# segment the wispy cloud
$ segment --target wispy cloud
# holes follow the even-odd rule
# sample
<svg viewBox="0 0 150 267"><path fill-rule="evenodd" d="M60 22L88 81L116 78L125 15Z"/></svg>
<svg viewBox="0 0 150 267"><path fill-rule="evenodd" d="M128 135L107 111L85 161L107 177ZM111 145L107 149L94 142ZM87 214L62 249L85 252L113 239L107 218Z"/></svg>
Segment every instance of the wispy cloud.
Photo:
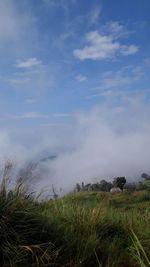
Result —
<svg viewBox="0 0 150 267"><path fill-rule="evenodd" d="M1 0L3 1L0 1L0 39L1 41L9 39L15 38L19 30L18 20L18 16L15 17L15 11L14 6L13 6L11 1L7 0L5 1Z"/></svg>
<svg viewBox="0 0 150 267"><path fill-rule="evenodd" d="M86 98L86 99L99 98L104 97L106 102L107 101L115 101L116 102L121 99L127 99L135 97L136 98L140 98L142 99L147 96L148 98L150 91L146 88L144 82L146 78L147 80L147 75L149 71L149 68L144 61L139 65L128 65L123 67L119 70L113 71L107 71L101 74L97 86L91 88L90 91L91 92Z"/></svg>
<svg viewBox="0 0 150 267"><path fill-rule="evenodd" d="M88 77L85 75L80 74L76 76L76 80L79 82L83 82L87 81Z"/></svg>
<svg viewBox="0 0 150 267"><path fill-rule="evenodd" d="M0 119L1 121L5 121L9 120L11 121L16 120L31 119L48 119L50 116L49 115L37 112L30 112L20 115L11 115L13 114L9 115L1 116Z"/></svg>
<svg viewBox="0 0 150 267"><path fill-rule="evenodd" d="M70 113L54 113L53 116L56 117L60 118L64 118L67 117L65 118L70 117L74 116Z"/></svg>
<svg viewBox="0 0 150 267"><path fill-rule="evenodd" d="M122 45L121 48L121 54L125 56L131 55L137 53L139 49L137 46L133 45L128 45L130 46L124 45Z"/></svg>
<svg viewBox="0 0 150 267"><path fill-rule="evenodd" d="M39 66L43 63L41 61L34 57L33 58L29 58L25 60L17 60L16 64L16 68L26 68L24 69L31 68L37 66Z"/></svg>
<svg viewBox="0 0 150 267"><path fill-rule="evenodd" d="M121 86L132 85L132 84L140 81L143 75L143 70L142 66L127 66L118 71L114 72L113 71L104 73L101 84L102 84L102 87L107 89L110 88L117 88L117 89L121 87Z"/></svg>
<svg viewBox="0 0 150 267"><path fill-rule="evenodd" d="M122 24L118 21L110 21L106 23L103 27L103 31L112 36L113 36L114 39L116 39L124 37L128 37L130 33L125 26L125 25Z"/></svg>
<svg viewBox="0 0 150 267"><path fill-rule="evenodd" d="M118 55L129 56L127 55L132 55L138 52L138 47L132 44L130 45L125 45L120 43L120 42L113 34L107 35L102 34L97 31L94 31L87 33L85 37L85 40L88 44L84 47L80 49L75 49L73 53L75 57L79 58L81 60L91 59L92 60L99 60L110 59L114 58Z"/></svg>
<svg viewBox="0 0 150 267"><path fill-rule="evenodd" d="M19 65L19 71L13 73L8 77L5 78L5 83L9 84L13 90L18 93L25 94L25 97L29 99L30 98L35 98L39 96L44 93L45 93L53 88L55 83L50 71L51 67L50 66L42 65L40 61L34 60L36 61L30 61L20 62ZM54 70L53 68L53 72L54 74Z"/></svg>
<svg viewBox="0 0 150 267"><path fill-rule="evenodd" d="M67 14L69 11L69 10L70 5L74 5L72 6L76 5L78 0L69 0L71 1L65 0L56 0L58 1L54 0L43 0L43 1L47 6L52 7L57 7L62 8Z"/></svg>
<svg viewBox="0 0 150 267"><path fill-rule="evenodd" d="M33 49L32 41L34 40L34 44L35 44L35 40L37 40L37 33L35 25L35 18L31 12L31 9L29 9L25 10L22 5L18 5L16 1L10 0L1 0L0 3L0 40L1 44L0 51L2 57L4 52L5 53L9 53L9 57L23 56L26 54L30 54L31 48ZM23 1L20 3L23 4ZM35 46L34 49L36 49Z"/></svg>
<svg viewBox="0 0 150 267"><path fill-rule="evenodd" d="M100 5L97 5L93 7L88 15L88 17L89 23L93 25L93 24L97 24L97 23L99 20L101 13L102 8L101 7Z"/></svg>

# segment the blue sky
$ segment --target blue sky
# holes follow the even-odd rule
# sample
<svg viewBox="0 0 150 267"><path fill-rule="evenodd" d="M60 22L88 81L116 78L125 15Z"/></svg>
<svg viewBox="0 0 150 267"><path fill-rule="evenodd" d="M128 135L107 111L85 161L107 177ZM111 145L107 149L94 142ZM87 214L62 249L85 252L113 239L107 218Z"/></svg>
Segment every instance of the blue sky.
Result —
<svg viewBox="0 0 150 267"><path fill-rule="evenodd" d="M24 162L55 153L59 155L52 165L43 166L48 171L42 173L41 186L54 182L58 185L73 186L76 182L89 181L94 177L107 178L118 176L125 176L134 178L139 177L142 172L150 172L149 152L150 148L149 138L150 134L150 16L150 0L94 0L90 1L79 0L0 0L0 152L0 162L9 159L19 162ZM50 182L46 177L51 177Z"/></svg>
<svg viewBox="0 0 150 267"><path fill-rule="evenodd" d="M80 0L28 0L24 1L14 0L0 0L0 7L0 101L0 123L1 127L22 126L38 125L50 123L54 123L69 122L74 114L82 111L86 111L90 110L97 105L107 102L111 105L117 105L124 102L125 98L143 97L149 104L150 38L150 16L149 14L150 4L149 0L142 0L122 1L118 0L108 1L96 0L90 1Z"/></svg>

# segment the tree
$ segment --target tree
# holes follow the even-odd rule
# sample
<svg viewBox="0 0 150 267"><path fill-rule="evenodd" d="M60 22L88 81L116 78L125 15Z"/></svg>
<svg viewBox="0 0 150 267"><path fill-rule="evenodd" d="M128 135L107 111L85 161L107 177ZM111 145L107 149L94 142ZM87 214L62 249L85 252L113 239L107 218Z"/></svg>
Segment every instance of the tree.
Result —
<svg viewBox="0 0 150 267"><path fill-rule="evenodd" d="M126 182L126 181L125 177L116 177L117 178L114 178L113 184L115 187L119 187L122 191L124 187L124 186Z"/></svg>
<svg viewBox="0 0 150 267"><path fill-rule="evenodd" d="M79 183L77 183L76 186L76 191L79 192L81 191L81 187Z"/></svg>
<svg viewBox="0 0 150 267"><path fill-rule="evenodd" d="M137 190L138 189L138 185L136 183L132 182L128 183L126 183L125 187L124 185L124 189L125 189L129 192L133 192Z"/></svg>
<svg viewBox="0 0 150 267"><path fill-rule="evenodd" d="M146 180L150 180L150 175L146 174L148 173L143 173L142 172L141 177Z"/></svg>
<svg viewBox="0 0 150 267"><path fill-rule="evenodd" d="M101 180L99 186L100 191L109 192L112 187L113 187L112 183L108 182L104 180Z"/></svg>

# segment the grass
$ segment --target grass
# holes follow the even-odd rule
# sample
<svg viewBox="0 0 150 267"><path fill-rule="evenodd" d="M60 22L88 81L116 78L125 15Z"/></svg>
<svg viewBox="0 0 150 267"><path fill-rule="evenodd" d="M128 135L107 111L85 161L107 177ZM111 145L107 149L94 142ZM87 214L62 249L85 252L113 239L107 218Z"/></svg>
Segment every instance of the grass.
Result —
<svg viewBox="0 0 150 267"><path fill-rule="evenodd" d="M32 195L26 193L21 186L17 186L12 191L7 189L7 185L3 182L0 188L0 267L52 266L73 267L77 266L100 267L146 267L150 265L150 193L144 191L140 192L128 193L127 192L113 195L109 193L93 192L82 192L70 195L54 201L44 201L40 202L34 199Z"/></svg>

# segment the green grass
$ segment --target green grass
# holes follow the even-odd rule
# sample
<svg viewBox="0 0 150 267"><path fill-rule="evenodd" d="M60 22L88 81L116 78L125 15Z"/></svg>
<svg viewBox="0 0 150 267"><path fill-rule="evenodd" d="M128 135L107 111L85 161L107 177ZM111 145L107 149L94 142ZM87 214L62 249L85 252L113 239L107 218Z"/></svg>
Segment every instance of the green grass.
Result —
<svg viewBox="0 0 150 267"><path fill-rule="evenodd" d="M7 185L3 183L0 189L0 267L52 266L73 267L77 266L100 267L146 267L150 265L150 193L144 191L140 192L115 194L95 192L82 192L66 196L60 199L53 201L46 201L40 202L34 199L32 195L26 194L22 187L16 187L13 191L7 190Z"/></svg>

